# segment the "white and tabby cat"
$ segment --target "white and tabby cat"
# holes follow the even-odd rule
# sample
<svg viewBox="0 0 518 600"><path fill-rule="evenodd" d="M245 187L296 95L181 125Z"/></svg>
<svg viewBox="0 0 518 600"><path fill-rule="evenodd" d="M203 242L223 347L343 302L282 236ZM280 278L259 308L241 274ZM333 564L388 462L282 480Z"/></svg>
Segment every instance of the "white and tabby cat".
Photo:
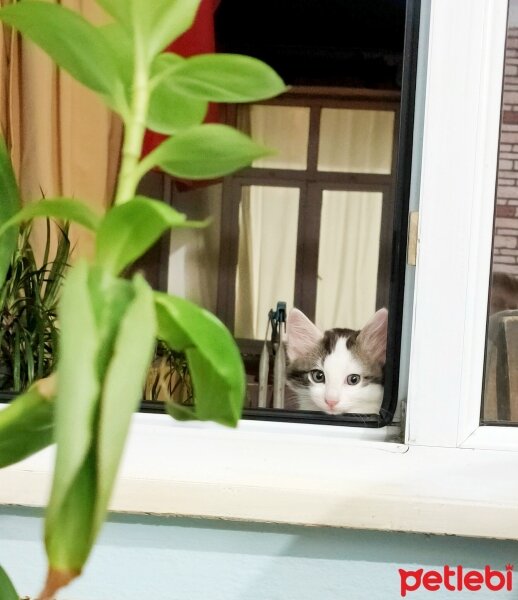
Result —
<svg viewBox="0 0 518 600"><path fill-rule="evenodd" d="M347 413L378 413L383 397L384 369L386 356L387 323L388 311L383 308L379 310L360 331L336 328L321 332L299 309L291 309L287 321L287 351L288 359L287 384L295 393L298 399L299 409L312 410L316 408L329 414L336 415Z"/></svg>

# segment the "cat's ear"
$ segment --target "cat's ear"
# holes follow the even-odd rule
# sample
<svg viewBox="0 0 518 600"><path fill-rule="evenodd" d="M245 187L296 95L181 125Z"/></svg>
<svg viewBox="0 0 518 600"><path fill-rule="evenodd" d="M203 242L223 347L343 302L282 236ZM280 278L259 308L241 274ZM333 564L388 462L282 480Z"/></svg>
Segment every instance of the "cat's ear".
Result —
<svg viewBox="0 0 518 600"><path fill-rule="evenodd" d="M298 358L305 355L312 350L315 345L323 338L323 334L300 310L293 308L290 312L287 319L287 354L290 361L296 360Z"/></svg>
<svg viewBox="0 0 518 600"><path fill-rule="evenodd" d="M388 312L386 308L380 308L362 329L358 335L357 342L368 356L383 366L386 361L387 329L388 317Z"/></svg>

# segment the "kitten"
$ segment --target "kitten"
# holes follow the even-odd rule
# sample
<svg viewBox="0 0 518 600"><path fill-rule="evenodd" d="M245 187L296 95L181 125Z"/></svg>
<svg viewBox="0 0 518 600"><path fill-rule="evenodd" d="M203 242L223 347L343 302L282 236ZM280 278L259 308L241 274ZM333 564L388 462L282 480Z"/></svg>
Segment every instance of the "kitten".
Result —
<svg viewBox="0 0 518 600"><path fill-rule="evenodd" d="M387 321L388 313L386 308L379 309L360 331L336 328L321 332L299 309L291 309L287 321L287 351L288 359L287 384L297 395L300 409L313 410L318 409L332 415L348 413L379 413L383 395L384 371L386 355Z"/></svg>

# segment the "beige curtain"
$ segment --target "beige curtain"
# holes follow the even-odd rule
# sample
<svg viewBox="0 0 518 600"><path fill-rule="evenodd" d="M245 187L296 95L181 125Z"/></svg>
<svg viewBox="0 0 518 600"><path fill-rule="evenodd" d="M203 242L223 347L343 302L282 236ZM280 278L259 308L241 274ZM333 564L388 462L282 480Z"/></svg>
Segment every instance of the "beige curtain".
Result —
<svg viewBox="0 0 518 600"><path fill-rule="evenodd" d="M361 328L375 312L382 208L382 194L369 192L324 191L322 201L316 311L316 324L323 330L335 327ZM394 124L395 115L393 111L358 110L348 109L323 109L321 115L321 135L319 147L318 167L325 171L387 174L391 173Z"/></svg>
<svg viewBox="0 0 518 600"><path fill-rule="evenodd" d="M316 324L322 330L337 327L361 328L375 312L382 205L382 193L324 191L322 205L318 270L316 314Z"/></svg>
<svg viewBox="0 0 518 600"><path fill-rule="evenodd" d="M289 307L293 306L294 293L299 201L299 189L262 186L244 187L240 205L239 222L239 246L236 282L235 335L241 338L264 339L268 320L269 309L276 307L277 301L285 301Z"/></svg>
<svg viewBox="0 0 518 600"><path fill-rule="evenodd" d="M0 33L1 52L0 61L0 121L3 133L11 150L14 165L19 179L24 202L38 200L43 195L48 198L60 195L84 200L99 210L105 208L112 199L121 143L122 129L119 119L108 110L94 93L77 83L65 73L58 70L46 55L31 43L2 26ZM99 25L105 17L93 0L64 0L59 3L78 12ZM76 255L90 255L92 250L91 236L83 229L73 227L71 233ZM37 245L41 235L36 228L35 235ZM0 0L1 5L9 4L7 0Z"/></svg>
<svg viewBox="0 0 518 600"><path fill-rule="evenodd" d="M286 301L289 307L293 306L297 241L297 230L300 192L298 188L262 186L247 186L242 188L242 193L239 211L239 246L236 278L235 335L241 338L264 339L270 309L275 308L278 301ZM277 150L275 155L254 161L253 166L260 168L280 168L297 170L306 168L310 113L308 108L261 105L255 105L250 107L239 107L237 125L239 129L251 135L255 140Z"/></svg>
<svg viewBox="0 0 518 600"><path fill-rule="evenodd" d="M318 161L318 168L322 171L390 174L392 163L393 137L395 113L391 111L383 111L356 109L327 109L322 109Z"/></svg>

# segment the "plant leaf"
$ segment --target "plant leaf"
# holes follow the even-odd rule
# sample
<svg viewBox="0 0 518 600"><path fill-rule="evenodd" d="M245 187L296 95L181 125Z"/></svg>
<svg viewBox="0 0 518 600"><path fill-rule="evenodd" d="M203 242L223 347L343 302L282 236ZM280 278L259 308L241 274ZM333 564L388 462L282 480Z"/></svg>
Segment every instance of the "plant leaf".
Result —
<svg viewBox="0 0 518 600"><path fill-rule="evenodd" d="M179 88L175 86L174 79L171 74L179 63L186 62L181 57L168 53L157 56L153 64L153 72L158 81L151 94L147 122L148 127L154 131L167 134L172 134L188 127L202 123L206 115L208 104L204 98L197 99L187 95Z"/></svg>
<svg viewBox="0 0 518 600"><path fill-rule="evenodd" d="M61 334L59 352L55 428L55 439L57 443L57 451L51 496L47 511L46 526L47 545L51 545L55 532L54 523L58 520L64 503L75 481L84 465L93 437L93 430L100 390L97 368L97 355L99 348L99 336L92 305L88 283L89 271L86 262L78 262L76 266L70 270L63 288L60 309Z"/></svg>
<svg viewBox="0 0 518 600"><path fill-rule="evenodd" d="M119 465L133 412L138 408L150 362L155 348L156 332L156 318L152 290L142 277L137 276L134 280L135 297L129 306L120 324L111 362L106 373L101 399L97 443L97 494L94 521L94 532L98 530L104 520L109 500Z"/></svg>
<svg viewBox="0 0 518 600"><path fill-rule="evenodd" d="M0 565L0 598L3 600L19 600L20 597L17 593L12 583L6 573L4 569Z"/></svg>
<svg viewBox="0 0 518 600"><path fill-rule="evenodd" d="M190 96L216 102L249 102L261 100L275 96L287 90L283 81L273 69L258 59L242 55L217 53L219 54L204 54L191 57L179 64L172 75L170 85Z"/></svg>
<svg viewBox="0 0 518 600"><path fill-rule="evenodd" d="M1 192L0 203L0 223L5 223L19 210L21 205L18 188L10 158L4 139L0 135L0 188ZM14 225L5 229L3 235L0 236L0 288L3 284L13 255L17 246L18 228Z"/></svg>
<svg viewBox="0 0 518 600"><path fill-rule="evenodd" d="M134 37L140 39L147 53L148 58L151 59L183 33L190 28L194 20L200 0L155 0L151 2L147 0L96 0L100 5L119 22L123 24L133 33Z"/></svg>
<svg viewBox="0 0 518 600"><path fill-rule="evenodd" d="M26 37L39 46L62 68L84 85L110 97L114 82L118 76L111 49L98 29L78 14L60 5L40 1L24 0L24 1L9 5L0 10L0 20L18 30Z"/></svg>
<svg viewBox="0 0 518 600"><path fill-rule="evenodd" d="M114 278L107 270L94 266L91 270L89 281L89 288L92 305L99 335L99 350L97 356L97 370L100 381L104 376L111 358L120 322L134 296L133 286L130 281L119 278Z"/></svg>
<svg viewBox="0 0 518 600"><path fill-rule="evenodd" d="M120 278L114 278L107 270L94 266L91 270L89 281L89 288L92 305L99 335L99 348L97 356L97 372L100 380L102 380L108 367L111 357L120 322L134 296L134 291L131 282Z"/></svg>
<svg viewBox="0 0 518 600"><path fill-rule="evenodd" d="M96 463L94 450L90 447L84 460L80 465L78 470L60 505L57 513L51 515L48 506L45 527L45 541L50 567L50 572L59 572L68 576L70 580L79 574L90 552L94 540L92 529L94 505L96 490Z"/></svg>
<svg viewBox="0 0 518 600"><path fill-rule="evenodd" d="M214 124L203 124L186 130L165 141L148 156L147 160L152 161L170 174L185 179L207 179L219 177L226 175L251 164L255 159L272 154L271 150L257 144L246 135L226 125Z"/></svg>
<svg viewBox="0 0 518 600"><path fill-rule="evenodd" d="M97 28L99 32L110 47L113 60L116 66L119 77L113 83L111 97L105 96L111 107L124 115L130 105L131 99L131 89L133 76L134 62L132 42L131 36L125 28L119 23L114 22Z"/></svg>
<svg viewBox="0 0 518 600"><path fill-rule="evenodd" d="M45 538L49 564L46 593L51 597L59 587L79 574L90 552L96 536L94 521L99 490L98 434L102 388L110 363L115 355L114 344L119 332L120 321L126 313L135 295L135 286L129 282L112 278L109 274L80 262L71 272L63 293L60 315L63 329L58 368L59 383L56 425L57 458L51 498L47 513ZM76 384L80 386L81 390L71 391ZM131 347L135 353L138 346L134 343ZM69 285L73 274L74 286Z"/></svg>
<svg viewBox="0 0 518 600"><path fill-rule="evenodd" d="M158 336L166 342L173 350L185 352L194 389L195 405L194 416L200 420L211 420L234 427L240 417L245 395L245 380L243 364L238 348L231 334L215 316L184 299L156 292L154 293L158 322Z"/></svg>
<svg viewBox="0 0 518 600"><path fill-rule="evenodd" d="M5 409L0 411L0 468L17 462L35 453L51 444L53 440L53 427L54 405L51 399L42 394L36 383L29 390L12 401Z"/></svg>
<svg viewBox="0 0 518 600"><path fill-rule="evenodd" d="M85 203L76 200L65 198L58 198L54 199L45 199L33 202L25 206L18 212L5 222L0 225L0 236L8 229L14 225L31 220L36 217L47 217L76 222L86 228L95 231L99 224L101 217L97 214Z"/></svg>
<svg viewBox="0 0 518 600"><path fill-rule="evenodd" d="M165 408L169 415L175 419L179 421L184 421L199 420L197 416L195 408L191 406L187 406L172 402L165 402Z"/></svg>
<svg viewBox="0 0 518 600"><path fill-rule="evenodd" d="M107 213L98 229L96 244L96 262L104 268L116 275L153 245L166 230L172 228L199 227L207 224L203 222L197 222L187 221L185 215L176 211L163 202L139 196L130 201L113 208Z"/></svg>

